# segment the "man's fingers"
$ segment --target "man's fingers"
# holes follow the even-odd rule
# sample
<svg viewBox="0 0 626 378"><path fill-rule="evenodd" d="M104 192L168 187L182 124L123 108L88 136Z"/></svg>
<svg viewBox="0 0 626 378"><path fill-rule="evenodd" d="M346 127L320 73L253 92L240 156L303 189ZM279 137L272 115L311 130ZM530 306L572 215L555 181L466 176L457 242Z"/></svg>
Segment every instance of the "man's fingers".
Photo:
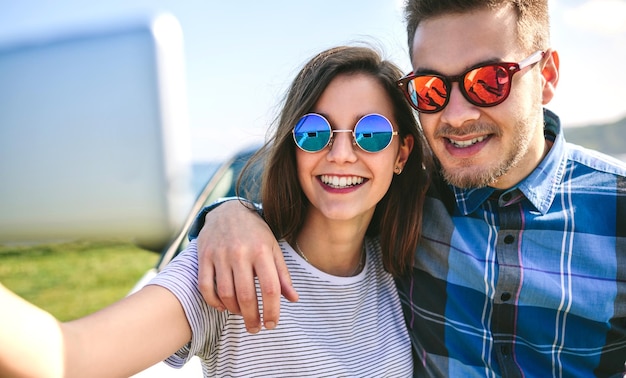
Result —
<svg viewBox="0 0 626 378"><path fill-rule="evenodd" d="M234 279L236 290L236 296L240 313L244 319L247 331L250 333L255 333L259 332L261 328L261 324L253 272L251 269L247 270L239 269L234 271Z"/></svg>
<svg viewBox="0 0 626 378"><path fill-rule="evenodd" d="M215 308L220 311L224 311L226 308L222 302L217 294L215 284L215 271L210 261L204 264L200 264L199 269L199 279L198 281L199 289L204 299L208 305Z"/></svg>
<svg viewBox="0 0 626 378"><path fill-rule="evenodd" d="M221 301L222 305L230 312L236 314L241 314L241 312L237 299L235 288L235 284L230 266L224 265L216 265L215 272L216 278L215 283L216 287L215 292Z"/></svg>
<svg viewBox="0 0 626 378"><path fill-rule="evenodd" d="M259 279L263 304L262 308L263 314L263 323L266 329L274 329L278 323L280 314L280 283L277 276L276 267L273 260L267 260L256 265L255 270Z"/></svg>
<svg viewBox="0 0 626 378"><path fill-rule="evenodd" d="M280 285L280 289L281 293L287 300L291 302L295 302L299 300L299 295L293 286L293 284L287 267L281 254L281 258L276 260L276 269Z"/></svg>
<svg viewBox="0 0 626 378"><path fill-rule="evenodd" d="M205 224L198 236L199 276L199 288L208 304L219 309L226 309L233 313L242 315L247 329L250 333L257 333L261 328L261 317L254 277L258 275L263 304L263 316L265 328L273 329L279 321L281 289L287 300L296 301L298 296L291 284L290 276L283 259L282 252L270 228L259 215L237 201L229 201L219 206L205 217Z"/></svg>

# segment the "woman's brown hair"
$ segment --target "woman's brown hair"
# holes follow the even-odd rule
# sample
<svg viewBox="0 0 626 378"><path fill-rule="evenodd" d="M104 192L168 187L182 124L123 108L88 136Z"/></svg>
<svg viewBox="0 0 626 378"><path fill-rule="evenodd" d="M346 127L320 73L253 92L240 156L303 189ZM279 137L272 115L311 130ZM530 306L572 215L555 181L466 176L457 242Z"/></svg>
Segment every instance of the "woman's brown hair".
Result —
<svg viewBox="0 0 626 378"><path fill-rule="evenodd" d="M412 264L421 228L423 203L428 184L431 158L414 113L397 87L396 82L402 75L402 71L394 64L382 58L380 54L372 48L359 46L340 46L323 51L311 59L300 71L291 84L284 101L284 105L270 137L244 169L241 178L250 167L264 158L263 174L260 191L264 217L276 237L292 244L302 226L309 203L300 186L296 169L295 145L292 135L293 127L301 116L310 112L330 82L339 75L366 74L376 79L386 91L393 105L396 124L401 138L411 134L416 142L401 174L394 176L387 193L377 205L366 235L380 237L385 268L395 276L405 272Z"/></svg>

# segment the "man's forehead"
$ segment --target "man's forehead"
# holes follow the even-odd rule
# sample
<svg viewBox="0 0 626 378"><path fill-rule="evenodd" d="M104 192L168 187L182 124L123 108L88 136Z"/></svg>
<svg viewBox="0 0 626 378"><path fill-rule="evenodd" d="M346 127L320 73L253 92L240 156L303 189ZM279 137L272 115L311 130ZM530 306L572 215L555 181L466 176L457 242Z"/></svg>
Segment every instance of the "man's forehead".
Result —
<svg viewBox="0 0 626 378"><path fill-rule="evenodd" d="M413 40L411 60L414 70L429 69L444 73L452 74L477 63L495 59L509 59L516 54L519 48L517 34L515 13L511 11L496 11L487 9L461 14L448 14L431 18L421 22L415 32Z"/></svg>

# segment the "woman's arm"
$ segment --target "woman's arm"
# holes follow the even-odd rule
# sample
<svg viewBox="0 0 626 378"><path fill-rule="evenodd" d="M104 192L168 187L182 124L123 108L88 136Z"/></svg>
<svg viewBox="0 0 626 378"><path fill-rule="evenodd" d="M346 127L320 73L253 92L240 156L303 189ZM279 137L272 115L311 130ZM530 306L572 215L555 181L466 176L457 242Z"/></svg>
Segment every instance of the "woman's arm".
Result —
<svg viewBox="0 0 626 378"><path fill-rule="evenodd" d="M175 352L191 339L191 331L181 305L174 295L166 289L158 286L147 286L136 293L104 309L83 318L66 323L59 323L51 315L11 293L2 286L0 294L0 345L0 376L17 377L95 377L130 376L162 360Z"/></svg>
<svg viewBox="0 0 626 378"><path fill-rule="evenodd" d="M64 350L61 326L53 316L19 297L0 284L0 377L62 377L64 365Z"/></svg>

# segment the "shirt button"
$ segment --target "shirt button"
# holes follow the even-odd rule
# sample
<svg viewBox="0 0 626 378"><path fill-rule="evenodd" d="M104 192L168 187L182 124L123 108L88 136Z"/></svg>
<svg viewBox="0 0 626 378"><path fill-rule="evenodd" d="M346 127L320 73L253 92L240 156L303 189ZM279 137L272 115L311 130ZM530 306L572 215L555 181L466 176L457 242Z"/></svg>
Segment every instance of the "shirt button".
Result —
<svg viewBox="0 0 626 378"><path fill-rule="evenodd" d="M513 235L506 235L504 239L504 243L507 244L512 244L514 242L515 238Z"/></svg>
<svg viewBox="0 0 626 378"><path fill-rule="evenodd" d="M501 294L501 300L505 302L509 300L510 300L511 296L512 295L508 292L505 292Z"/></svg>
<svg viewBox="0 0 626 378"><path fill-rule="evenodd" d="M501 352L503 356L503 357L507 358L510 354L510 350L508 346L506 344L505 346L501 346Z"/></svg>
<svg viewBox="0 0 626 378"><path fill-rule="evenodd" d="M503 201L507 202L511 200L512 196L513 195L509 192L505 193L502 197Z"/></svg>

